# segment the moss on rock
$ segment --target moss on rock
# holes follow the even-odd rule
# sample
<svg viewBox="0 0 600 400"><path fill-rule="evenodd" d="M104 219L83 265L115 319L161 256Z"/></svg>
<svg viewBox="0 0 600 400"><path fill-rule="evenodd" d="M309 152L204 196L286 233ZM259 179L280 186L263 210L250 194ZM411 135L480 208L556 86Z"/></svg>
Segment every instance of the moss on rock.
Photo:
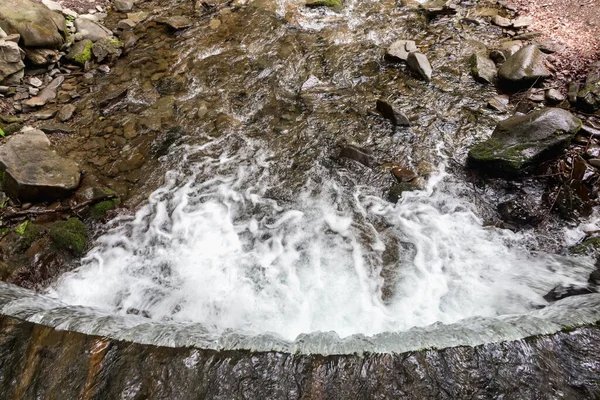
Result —
<svg viewBox="0 0 600 400"><path fill-rule="evenodd" d="M83 40L73 45L67 56L67 59L79 65L84 66L92 57L92 48L93 44L91 40Z"/></svg>
<svg viewBox="0 0 600 400"><path fill-rule="evenodd" d="M114 199L101 201L92 206L90 210L90 218L95 220L99 220L103 218L107 212L113 209L118 206L120 202L119 197Z"/></svg>
<svg viewBox="0 0 600 400"><path fill-rule="evenodd" d="M571 249L571 253L577 255L587 255L600 250L600 237L595 237L584 240L585 241Z"/></svg>
<svg viewBox="0 0 600 400"><path fill-rule="evenodd" d="M82 221L74 217L64 221L56 222L50 227L50 231L49 233L52 240L58 248L68 250L77 255L81 255L85 248L86 240L88 236L88 229Z"/></svg>
<svg viewBox="0 0 600 400"><path fill-rule="evenodd" d="M308 0L306 4L307 7L327 7L331 8L338 9L342 7L342 0Z"/></svg>

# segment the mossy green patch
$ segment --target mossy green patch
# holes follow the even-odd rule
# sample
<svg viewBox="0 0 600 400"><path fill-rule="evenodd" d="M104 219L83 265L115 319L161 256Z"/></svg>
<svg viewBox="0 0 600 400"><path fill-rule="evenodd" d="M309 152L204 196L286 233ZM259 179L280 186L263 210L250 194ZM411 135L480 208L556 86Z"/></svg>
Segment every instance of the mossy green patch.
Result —
<svg viewBox="0 0 600 400"><path fill-rule="evenodd" d="M79 54L75 55L74 60L76 62L81 65L85 65L86 62L90 60L92 56L91 51L92 45L93 45L90 41Z"/></svg>
<svg viewBox="0 0 600 400"><path fill-rule="evenodd" d="M102 219L108 211L115 208L120 202L119 197L114 199L101 201L92 206L90 210L90 217L95 220Z"/></svg>
<svg viewBox="0 0 600 400"><path fill-rule="evenodd" d="M55 245L59 248L68 250L77 255L81 255L85 249L85 245L88 234L87 228L83 222L77 218L74 217L67 220L54 223L50 228L50 236Z"/></svg>
<svg viewBox="0 0 600 400"><path fill-rule="evenodd" d="M342 6L342 0L311 0L307 1L306 6L311 7L322 7L337 8L341 8Z"/></svg>
<svg viewBox="0 0 600 400"><path fill-rule="evenodd" d="M600 237L595 237L584 240L585 241L571 249L571 253L577 255L585 255L590 254L599 250L600 250Z"/></svg>

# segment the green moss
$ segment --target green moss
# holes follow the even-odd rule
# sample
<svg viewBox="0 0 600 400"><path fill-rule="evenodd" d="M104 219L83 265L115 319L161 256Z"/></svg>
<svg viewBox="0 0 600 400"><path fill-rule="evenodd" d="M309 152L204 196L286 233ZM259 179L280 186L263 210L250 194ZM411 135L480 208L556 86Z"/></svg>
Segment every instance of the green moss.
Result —
<svg viewBox="0 0 600 400"><path fill-rule="evenodd" d="M342 0L311 0L307 1L306 6L311 7L322 7L337 8L341 8L342 4Z"/></svg>
<svg viewBox="0 0 600 400"><path fill-rule="evenodd" d="M50 237L56 246L61 249L68 250L77 255L81 255L85 249L85 245L88 234L87 228L83 222L76 218L71 218L67 220L54 223L50 228Z"/></svg>
<svg viewBox="0 0 600 400"><path fill-rule="evenodd" d="M45 230L39 225L32 223L29 221L25 221L16 228L15 231L20 237L16 244L16 252L22 252L28 249L32 245L34 241L41 237Z"/></svg>
<svg viewBox="0 0 600 400"><path fill-rule="evenodd" d="M95 220L102 219L106 213L117 206L120 202L120 198L116 198L111 200L105 200L97 203L91 207L90 212L90 217Z"/></svg>
<svg viewBox="0 0 600 400"><path fill-rule="evenodd" d="M571 249L571 253L577 255L584 255L589 254L598 250L600 250L600 237L594 237L586 240L580 244Z"/></svg>
<svg viewBox="0 0 600 400"><path fill-rule="evenodd" d="M83 66L87 61L91 60L92 56L92 54L91 49L93 44L90 40L85 46L82 50L82 51L77 54L73 56L73 61Z"/></svg>

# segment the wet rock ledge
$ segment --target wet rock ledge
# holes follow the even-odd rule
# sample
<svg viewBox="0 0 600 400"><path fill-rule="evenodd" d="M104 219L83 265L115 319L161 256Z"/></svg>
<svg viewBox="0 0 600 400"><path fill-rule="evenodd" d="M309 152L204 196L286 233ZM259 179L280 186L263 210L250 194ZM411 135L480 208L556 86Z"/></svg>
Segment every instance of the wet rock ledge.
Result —
<svg viewBox="0 0 600 400"><path fill-rule="evenodd" d="M600 397L600 327L594 326L510 342L488 344L475 347L457 347L440 350L430 349L402 354L385 354L330 356L285 354L275 352L217 351L188 348L167 348L119 341L55 329L5 316L0 316L0 391L5 398L26 399L99 399L116 398L145 399L340 399L363 398L425 399L554 398L559 392L562 398L592 399Z"/></svg>

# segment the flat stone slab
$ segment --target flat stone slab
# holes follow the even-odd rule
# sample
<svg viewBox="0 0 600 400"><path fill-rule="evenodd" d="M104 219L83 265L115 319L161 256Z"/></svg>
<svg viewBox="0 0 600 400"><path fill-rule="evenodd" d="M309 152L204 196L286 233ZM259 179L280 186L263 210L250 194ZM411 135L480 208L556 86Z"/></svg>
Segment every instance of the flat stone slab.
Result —
<svg viewBox="0 0 600 400"><path fill-rule="evenodd" d="M3 184L4 189L10 197L22 202L32 202L53 201L66 197L78 187L81 176L79 167L76 163L60 156L52 149L50 141L42 131L29 127L24 127L21 132L10 137L0 148L0 168L4 171Z"/></svg>

